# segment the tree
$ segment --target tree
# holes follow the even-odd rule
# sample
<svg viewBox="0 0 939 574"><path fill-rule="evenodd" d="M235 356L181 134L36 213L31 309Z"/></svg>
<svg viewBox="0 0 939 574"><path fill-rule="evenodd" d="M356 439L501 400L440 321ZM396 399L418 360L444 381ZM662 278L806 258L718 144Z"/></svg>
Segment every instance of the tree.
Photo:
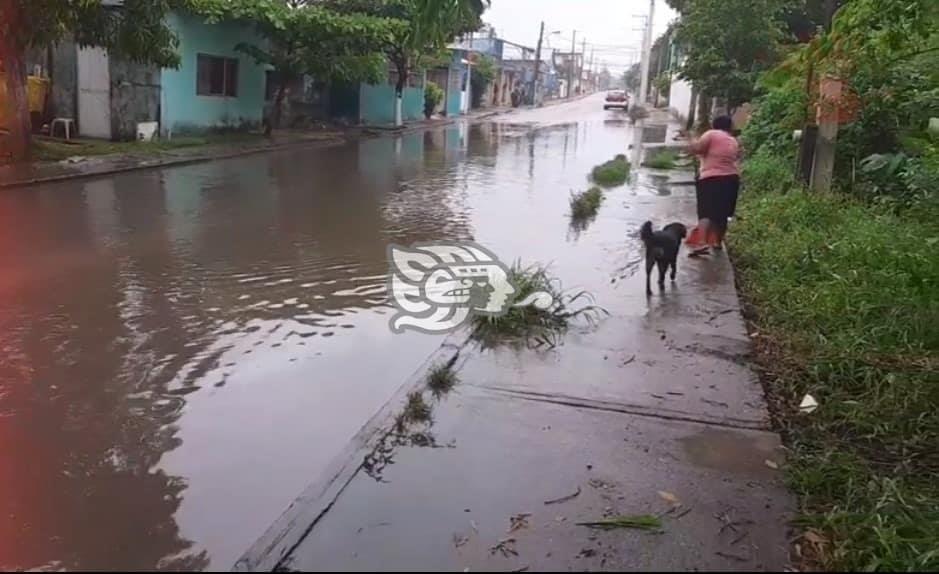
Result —
<svg viewBox="0 0 939 574"><path fill-rule="evenodd" d="M357 13L399 21L384 48L384 52L394 67L397 75L395 86L396 101L395 112L395 124L399 126L402 122L401 112L403 92L412 71L420 67L422 59L428 55L437 54L453 37L478 29L481 24L480 16L488 3L481 0L324 0L325 5L348 14Z"/></svg>
<svg viewBox="0 0 939 574"><path fill-rule="evenodd" d="M624 86L627 91L636 92L640 88L641 72L641 67L639 63L635 63L624 72L623 77Z"/></svg>
<svg viewBox="0 0 939 574"><path fill-rule="evenodd" d="M482 96L496 75L496 66L494 60L490 57L485 55L481 55L472 67L470 80L471 84L472 107L479 107L482 101Z"/></svg>
<svg viewBox="0 0 939 574"><path fill-rule="evenodd" d="M7 94L12 104L13 120L8 138L0 138L0 148L15 161L27 158L30 150L31 132L26 93L25 54L28 49L45 47L69 35L81 46L100 46L108 49L111 54L139 62L171 67L178 66L177 38L167 26L164 17L168 11L176 9L197 9L202 0L125 0L121 6L107 6L100 0L0 0L0 61L5 72Z"/></svg>
<svg viewBox="0 0 939 574"><path fill-rule="evenodd" d="M687 56L680 70L680 76L692 82L702 98L722 97L731 109L750 99L754 91L758 74L776 64L778 43L783 37L783 27L779 17L784 0L689 0L682 3L683 15L676 28L676 38ZM700 117L699 121L706 121L707 117Z"/></svg>
<svg viewBox="0 0 939 574"><path fill-rule="evenodd" d="M267 133L279 126L283 104L289 84L306 73L322 80L357 81L376 81L386 69L381 51L402 23L358 13L343 14L318 3L300 0L222 0L214 3L211 17L240 19L254 24L260 36L264 39L263 43L240 43L235 48L249 55L258 62L272 66L276 90L271 117L266 129Z"/></svg>

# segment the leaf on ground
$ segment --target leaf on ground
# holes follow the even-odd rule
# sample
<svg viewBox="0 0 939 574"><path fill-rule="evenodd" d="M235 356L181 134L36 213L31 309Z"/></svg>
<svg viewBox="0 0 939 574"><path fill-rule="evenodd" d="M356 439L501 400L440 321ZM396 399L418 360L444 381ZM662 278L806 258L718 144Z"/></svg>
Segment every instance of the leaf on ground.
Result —
<svg viewBox="0 0 939 574"><path fill-rule="evenodd" d="M765 459L765 465L770 468L776 470L779 468L779 465L775 462L771 460L767 459L766 461Z"/></svg>
<svg viewBox="0 0 939 574"><path fill-rule="evenodd" d="M669 503L675 505L680 505L681 503L679 499L673 494L669 492L665 491L658 491L658 495L664 500Z"/></svg>
<svg viewBox="0 0 939 574"><path fill-rule="evenodd" d="M602 520L590 522L580 522L578 525L599 529L608 530L623 528L637 529L641 530L656 531L662 529L662 522L658 517L651 515L623 515L619 516L613 516Z"/></svg>
<svg viewBox="0 0 939 574"><path fill-rule="evenodd" d="M507 532L511 533L522 528L527 528L529 525L528 519L531 515L531 513L520 513L510 518L510 526Z"/></svg>

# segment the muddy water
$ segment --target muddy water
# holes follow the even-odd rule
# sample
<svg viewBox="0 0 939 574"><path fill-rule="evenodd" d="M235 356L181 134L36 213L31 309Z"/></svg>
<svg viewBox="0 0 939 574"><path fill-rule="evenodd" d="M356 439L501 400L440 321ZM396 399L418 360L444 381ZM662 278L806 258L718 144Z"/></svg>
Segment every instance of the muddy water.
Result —
<svg viewBox="0 0 939 574"><path fill-rule="evenodd" d="M615 266L628 275L638 262L638 249L625 239L642 215L635 207L668 187L642 180L615 197L609 215L586 230L574 231L566 223L569 191L584 188L589 167L625 150L633 133L616 112L602 112L598 101L591 100L507 117L502 121L364 141L332 149L298 150L3 193L0 203L0 568L181 569L228 568L336 454L441 340L436 336L390 333L385 293L387 244L475 238L506 260L553 262L569 287L602 262L583 258L579 241L598 241Z"/></svg>

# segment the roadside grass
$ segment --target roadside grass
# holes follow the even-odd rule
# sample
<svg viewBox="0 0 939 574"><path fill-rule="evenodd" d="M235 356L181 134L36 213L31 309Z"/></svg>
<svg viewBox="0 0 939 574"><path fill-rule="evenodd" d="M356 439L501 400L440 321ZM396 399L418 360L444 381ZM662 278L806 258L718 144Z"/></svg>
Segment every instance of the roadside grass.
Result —
<svg viewBox="0 0 939 574"><path fill-rule="evenodd" d="M675 169L678 165L679 156L677 152L673 150L663 150L656 153L647 159L642 164L642 166L654 169L670 170Z"/></svg>
<svg viewBox="0 0 939 574"><path fill-rule="evenodd" d="M574 319L581 318L592 324L607 312L594 303L592 295L584 291L573 293L564 291L557 279L550 276L546 267L535 265L523 268L518 262L510 269L508 278L517 291L510 297L509 304L514 305L537 293L547 293L551 300L522 306L510 306L507 312L499 316L474 315L473 320L473 337L485 346L493 346L507 341L516 342L523 341L535 346L555 347Z"/></svg>
<svg viewBox="0 0 939 574"><path fill-rule="evenodd" d="M613 159L594 167L591 173L592 180L597 184L603 187L613 187L621 185L627 181L630 173L630 165L625 155L619 154Z"/></svg>
<svg viewBox="0 0 939 574"><path fill-rule="evenodd" d="M451 391L458 381L457 376L451 363L434 366L431 370L427 378L427 386L435 398L439 399Z"/></svg>
<svg viewBox="0 0 939 574"><path fill-rule="evenodd" d="M397 417L395 421L395 431L399 433L405 433L412 424L419 424L430 423L432 420L432 408L425 400L421 390L416 390L408 394L406 403L404 409Z"/></svg>
<svg viewBox="0 0 939 574"><path fill-rule="evenodd" d="M575 220L583 220L595 216L604 198L603 190L595 186L587 190L579 193L572 193L570 200L571 218Z"/></svg>
<svg viewBox="0 0 939 574"><path fill-rule="evenodd" d="M262 134L238 133L215 134L202 137L179 137L168 140L159 139L148 142L115 142L100 140L81 139L69 141L37 137L33 139L32 150L32 160L37 161L60 161L77 156L87 157L116 154L150 155L172 150L202 146L219 143L231 143L257 141L263 140Z"/></svg>
<svg viewBox="0 0 939 574"><path fill-rule="evenodd" d="M933 209L922 213L892 212L840 196L793 191L769 194L753 186L741 198L740 216L729 236L740 290L753 331L758 365L777 424L792 452L786 472L791 486L801 499L801 523L808 533L801 546L810 566L830 570L939 570L939 340L939 221ZM804 393L811 393L821 404L814 413L799 413L798 405Z"/></svg>

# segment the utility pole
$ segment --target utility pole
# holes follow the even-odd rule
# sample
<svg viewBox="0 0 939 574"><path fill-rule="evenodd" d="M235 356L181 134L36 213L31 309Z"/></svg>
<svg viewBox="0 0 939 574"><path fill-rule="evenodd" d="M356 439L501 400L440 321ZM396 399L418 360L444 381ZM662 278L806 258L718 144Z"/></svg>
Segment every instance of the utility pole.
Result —
<svg viewBox="0 0 939 574"><path fill-rule="evenodd" d="M569 61L568 78L567 97L569 98L573 96L573 74L575 63L576 37L576 30L574 30L572 39L571 52Z"/></svg>
<svg viewBox="0 0 939 574"><path fill-rule="evenodd" d="M648 78L650 66L652 38L653 30L653 23L655 4L655 0L650 0L650 6L644 34L640 71L641 76L640 81L640 86L639 101L640 105L645 105L648 97Z"/></svg>
<svg viewBox="0 0 939 574"><path fill-rule="evenodd" d="M532 82L531 95L531 105L537 105L538 101L537 95L538 89L538 83L541 60L542 43L544 34L544 21L541 22L539 37L536 50L534 68L534 74Z"/></svg>
<svg viewBox="0 0 939 574"><path fill-rule="evenodd" d="M586 38L582 42L582 46L581 59L580 70L578 78L578 82L581 88L581 93L585 92L584 91L584 70L586 63Z"/></svg>
<svg viewBox="0 0 939 574"><path fill-rule="evenodd" d="M592 48L591 53L590 63L588 69L588 75L591 79L591 92L596 88L596 73L594 65L595 48Z"/></svg>

